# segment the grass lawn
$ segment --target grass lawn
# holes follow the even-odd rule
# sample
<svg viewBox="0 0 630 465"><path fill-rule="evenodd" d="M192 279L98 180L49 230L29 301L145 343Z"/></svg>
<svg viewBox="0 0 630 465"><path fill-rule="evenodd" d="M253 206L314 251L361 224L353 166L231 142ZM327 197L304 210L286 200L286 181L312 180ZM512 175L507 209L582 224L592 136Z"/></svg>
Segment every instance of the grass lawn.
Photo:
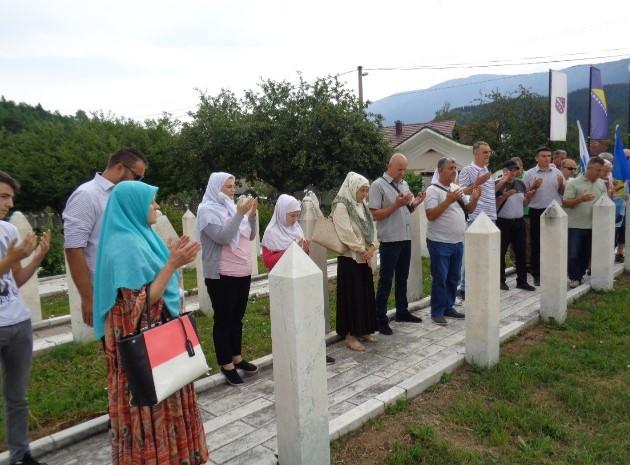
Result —
<svg viewBox="0 0 630 465"><path fill-rule="evenodd" d="M88 419L107 413L106 367L100 344L93 342L85 344L70 343L39 352L34 356L29 394L31 438L35 439ZM268 297L250 298L244 321L243 354L251 360L271 353L271 333L269 301ZM212 334L213 319L199 314L197 321L201 342L213 374L218 368L213 347ZM45 318L69 313L67 295L47 298L42 300L42 312ZM336 306L335 281L330 281L329 286L329 300L331 312L330 327L335 328L335 310ZM5 449L4 403L0 395L0 449ZM428 260L423 260L423 286L425 295L430 292L430 274ZM194 279L195 274L194 270L185 270L183 280ZM389 301L388 308L394 308L393 289Z"/></svg>
<svg viewBox="0 0 630 465"><path fill-rule="evenodd" d="M333 444L333 464L385 465L430 464L517 464L521 465L560 464L630 464L630 274L618 278L616 289L608 293L592 292L570 306L569 317L564 325L540 325L501 347L501 362L491 369L483 370L465 366L414 400L401 402L389 408L386 413Z"/></svg>

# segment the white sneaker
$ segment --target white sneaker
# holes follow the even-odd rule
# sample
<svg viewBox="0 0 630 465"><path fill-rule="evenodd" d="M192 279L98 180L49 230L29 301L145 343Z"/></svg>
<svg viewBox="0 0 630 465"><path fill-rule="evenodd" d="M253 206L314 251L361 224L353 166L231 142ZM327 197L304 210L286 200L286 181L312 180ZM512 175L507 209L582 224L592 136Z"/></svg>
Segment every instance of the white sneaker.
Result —
<svg viewBox="0 0 630 465"><path fill-rule="evenodd" d="M454 306L461 307L465 306L464 305L464 301L461 297L457 296L455 299L454 304Z"/></svg>
<svg viewBox="0 0 630 465"><path fill-rule="evenodd" d="M580 284L580 280L570 280L569 283L569 288L573 289L574 288L578 287Z"/></svg>

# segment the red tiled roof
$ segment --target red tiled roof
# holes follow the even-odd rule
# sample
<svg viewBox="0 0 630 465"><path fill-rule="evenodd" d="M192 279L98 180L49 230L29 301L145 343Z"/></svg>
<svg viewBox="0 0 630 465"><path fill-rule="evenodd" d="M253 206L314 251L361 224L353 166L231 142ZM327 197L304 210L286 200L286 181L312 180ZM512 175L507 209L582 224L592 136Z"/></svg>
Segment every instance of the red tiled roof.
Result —
<svg viewBox="0 0 630 465"><path fill-rule="evenodd" d="M402 130L401 134L396 134L396 126L383 127L382 130L383 134L391 147L396 147L411 137L422 129L427 127L440 133L452 139L456 120L448 120L446 121L406 124L402 124Z"/></svg>

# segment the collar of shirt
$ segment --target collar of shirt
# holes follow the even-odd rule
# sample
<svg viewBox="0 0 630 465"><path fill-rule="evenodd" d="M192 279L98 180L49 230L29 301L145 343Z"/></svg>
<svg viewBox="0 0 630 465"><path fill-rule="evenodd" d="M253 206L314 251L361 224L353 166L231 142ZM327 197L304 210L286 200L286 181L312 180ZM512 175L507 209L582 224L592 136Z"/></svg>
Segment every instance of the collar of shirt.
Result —
<svg viewBox="0 0 630 465"><path fill-rule="evenodd" d="M473 161L472 163L471 161L471 166L473 166L479 169L479 170L483 170L488 168L485 166L482 167L478 165Z"/></svg>
<svg viewBox="0 0 630 465"><path fill-rule="evenodd" d="M553 167L551 165L546 169L544 169L538 165L536 165L536 172L545 172L552 171Z"/></svg>
<svg viewBox="0 0 630 465"><path fill-rule="evenodd" d="M381 176L389 183L395 182L394 181L394 179L386 172Z"/></svg>
<svg viewBox="0 0 630 465"><path fill-rule="evenodd" d="M95 181L97 185L103 189L103 191L107 191L113 189L115 185L115 184L110 181L106 178L102 176L102 174L97 172L94 177L94 181Z"/></svg>

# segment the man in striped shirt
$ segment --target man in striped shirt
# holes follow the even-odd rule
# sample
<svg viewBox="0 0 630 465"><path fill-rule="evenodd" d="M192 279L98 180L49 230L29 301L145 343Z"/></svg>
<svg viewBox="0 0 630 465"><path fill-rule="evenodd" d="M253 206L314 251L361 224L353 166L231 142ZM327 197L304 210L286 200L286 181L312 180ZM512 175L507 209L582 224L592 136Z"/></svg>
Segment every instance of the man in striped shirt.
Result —
<svg viewBox="0 0 630 465"><path fill-rule="evenodd" d="M108 199L114 186L121 181L143 179L148 162L144 155L138 150L131 148L124 148L110 156L106 169L101 173L96 173L93 179L79 186L70 196L63 212L64 246L70 273L80 295L83 321L86 325L91 326L93 322L92 303L93 294L92 289L92 282L95 265L100 229L101 219Z"/></svg>
<svg viewBox="0 0 630 465"><path fill-rule="evenodd" d="M464 191L467 195L474 187L481 187L481 195L478 201L475 210L468 216L468 224L471 224L483 211L492 221L496 221L496 206L495 185L488 167L492 150L488 143L483 141L478 141L473 144L473 154L474 158L472 163L461 170L458 181L460 187L464 188ZM458 289L459 304L465 297L465 271L464 269Z"/></svg>

